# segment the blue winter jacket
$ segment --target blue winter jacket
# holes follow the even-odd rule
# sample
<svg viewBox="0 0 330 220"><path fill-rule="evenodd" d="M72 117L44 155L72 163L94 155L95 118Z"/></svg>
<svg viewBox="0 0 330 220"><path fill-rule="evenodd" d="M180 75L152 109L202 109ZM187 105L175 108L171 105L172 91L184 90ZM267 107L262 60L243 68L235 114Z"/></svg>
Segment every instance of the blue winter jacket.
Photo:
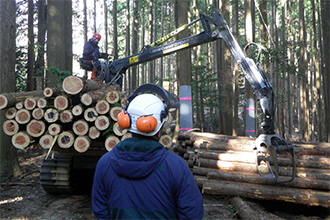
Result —
<svg viewBox="0 0 330 220"><path fill-rule="evenodd" d="M99 50L99 47L96 41L92 38L84 45L83 55L82 59L85 60L91 60L101 58L102 56Z"/></svg>
<svg viewBox="0 0 330 220"><path fill-rule="evenodd" d="M202 219L204 213L202 195L186 162L179 156L169 152L160 143L140 138L133 137L120 142L113 150L102 156L97 165L94 180L92 195L92 205L95 216L99 219Z"/></svg>

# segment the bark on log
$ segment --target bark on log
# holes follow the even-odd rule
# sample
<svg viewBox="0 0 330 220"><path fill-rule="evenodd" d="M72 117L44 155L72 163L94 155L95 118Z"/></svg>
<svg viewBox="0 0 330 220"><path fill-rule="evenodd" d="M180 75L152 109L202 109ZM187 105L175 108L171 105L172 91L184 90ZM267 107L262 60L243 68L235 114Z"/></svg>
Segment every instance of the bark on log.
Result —
<svg viewBox="0 0 330 220"><path fill-rule="evenodd" d="M40 146L44 149L48 149L52 146L54 139L54 137L52 135L48 134L44 134L39 140L39 142Z"/></svg>
<svg viewBox="0 0 330 220"><path fill-rule="evenodd" d="M78 116L82 114L84 112L84 108L82 104L79 104L75 105L72 109L72 113L74 116Z"/></svg>
<svg viewBox="0 0 330 220"><path fill-rule="evenodd" d="M37 101L37 107L40 108L45 108L47 105L47 100L44 98L39 98Z"/></svg>
<svg viewBox="0 0 330 220"><path fill-rule="evenodd" d="M16 119L17 123L22 124L26 124L30 121L31 117L31 114L29 110L23 108L19 110L18 110L15 116L15 121Z"/></svg>
<svg viewBox="0 0 330 220"><path fill-rule="evenodd" d="M238 182L244 182L258 184L269 185L273 185L273 180L268 178L264 178L259 175L260 174L253 173L235 172L204 168L198 167L194 167L193 169L193 173L197 173L199 174L203 172L206 173L208 178L211 179L217 179L233 181ZM297 177L292 181L287 183L279 183L275 185L280 185L290 187L313 189L326 190L330 190L330 185L328 180L314 179L309 179ZM201 171L196 171L199 169L205 169Z"/></svg>
<svg viewBox="0 0 330 220"><path fill-rule="evenodd" d="M74 95L81 93L86 93L84 92L91 91L100 89L103 87L103 83L100 82L95 80L91 80L85 79L75 76L68 76L63 80L62 87L63 89L67 94Z"/></svg>
<svg viewBox="0 0 330 220"><path fill-rule="evenodd" d="M172 137L169 135L162 135L159 140L159 141L163 146L167 148L171 147L172 143Z"/></svg>
<svg viewBox="0 0 330 220"><path fill-rule="evenodd" d="M40 137L45 131L46 127L44 122L40 120L33 119L27 124L26 129L27 133L31 136L37 138L35 137Z"/></svg>
<svg viewBox="0 0 330 220"><path fill-rule="evenodd" d="M34 108L32 112L32 116L34 119L41 120L44 116L44 110L41 108L36 108L35 109Z"/></svg>
<svg viewBox="0 0 330 220"><path fill-rule="evenodd" d="M75 138L75 136L73 132L71 131L65 131L61 133L60 133L58 138L57 141L59 147L62 148L69 148L73 145Z"/></svg>
<svg viewBox="0 0 330 220"><path fill-rule="evenodd" d="M84 119L89 122L94 122L98 116L98 114L94 107L89 107L91 108L87 108L84 112Z"/></svg>
<svg viewBox="0 0 330 220"><path fill-rule="evenodd" d="M122 136L127 133L127 129L124 129L119 126L118 122L116 122L113 126L113 133L114 131L115 135L119 136Z"/></svg>
<svg viewBox="0 0 330 220"><path fill-rule="evenodd" d="M99 129L101 131L105 130L110 126L110 122L108 117L104 115L100 115L102 116L99 116L96 118L94 123L97 129Z"/></svg>
<svg viewBox="0 0 330 220"><path fill-rule="evenodd" d="M213 152L206 151L202 152L198 152L196 156L196 157L201 158L216 160L227 161L239 162L248 163L255 163L256 154L251 152L239 152L235 151L227 152ZM312 159L296 159L296 163L297 167L313 168L330 169L330 158L315 155ZM279 157L277 161L279 166L291 166L291 160L288 158L281 158ZM270 158L270 163L273 164L272 160Z"/></svg>
<svg viewBox="0 0 330 220"><path fill-rule="evenodd" d="M91 126L89 129L88 135L92 140L93 138L93 140L98 138L100 135L101 134L100 130L95 127L96 126Z"/></svg>
<svg viewBox="0 0 330 220"><path fill-rule="evenodd" d="M64 110L68 108L70 104L70 100L68 99L69 98L63 95L58 95L60 96L56 96L56 98L54 100L54 107L59 110Z"/></svg>
<svg viewBox="0 0 330 220"><path fill-rule="evenodd" d="M108 113L110 110L110 106L108 102L106 100L102 99L103 100L98 100L95 106L95 108L99 115L100 113L100 115Z"/></svg>
<svg viewBox="0 0 330 220"><path fill-rule="evenodd" d="M4 122L2 127L5 134L9 136L11 136L15 134L19 131L20 128L18 124L15 120L11 119L9 120L7 120Z"/></svg>
<svg viewBox="0 0 330 220"><path fill-rule="evenodd" d="M91 144L91 141L89 137L85 136L79 136L75 139L74 144L74 148L77 152L82 153L86 152L89 148Z"/></svg>
<svg viewBox="0 0 330 220"><path fill-rule="evenodd" d="M253 205L253 209L249 206L247 202L246 202L241 198L237 196L235 197L233 197L229 200L231 204L234 208L237 214L239 215L240 219L246 220L255 219L267 219L278 220L282 220L284 219L280 217L269 212L263 211L263 207L259 207L259 205L255 203Z"/></svg>
<svg viewBox="0 0 330 220"><path fill-rule="evenodd" d="M121 141L118 139L119 138L113 135L111 135L107 137L105 141L105 147L107 151L110 151Z"/></svg>
<svg viewBox="0 0 330 220"><path fill-rule="evenodd" d="M48 130L49 134L54 135L52 136L58 135L61 131L62 133L63 129L62 125L55 123L53 123L48 126Z"/></svg>
<svg viewBox="0 0 330 220"><path fill-rule="evenodd" d="M103 87L97 90L91 91L84 93L81 97L81 103L82 103L87 106L91 105L92 103L96 103L98 100L105 99L108 101L106 95L110 92L117 93L119 97L119 93L117 92L121 89L119 85L108 85L110 86ZM118 99L116 102L120 99L118 98ZM115 103L110 103L112 104L116 103L114 102Z"/></svg>
<svg viewBox="0 0 330 220"><path fill-rule="evenodd" d="M54 97L60 94L61 93L63 92L57 88L54 88L46 87L43 92L43 95L46 97Z"/></svg>
<svg viewBox="0 0 330 220"><path fill-rule="evenodd" d="M53 123L57 121L59 118L59 114L57 110L53 108L50 108L46 110L44 115L44 119L49 123Z"/></svg>
<svg viewBox="0 0 330 220"><path fill-rule="evenodd" d="M198 166L203 167L213 168L221 170L229 171L233 171L253 173L258 173L257 169L255 164L247 163L232 162L212 160L200 158L197 162ZM329 180L330 176L330 170L328 169L323 169L303 168L297 167L297 170L296 177L298 177L310 179L314 179ZM279 175L282 176L291 176L292 172L291 173L292 170L287 167L279 167ZM263 173L269 173L268 168L265 166L259 166L260 171Z"/></svg>
<svg viewBox="0 0 330 220"><path fill-rule="evenodd" d="M72 122L73 118L73 115L71 110L69 109L67 109L63 111L60 113L60 121L63 123L67 123Z"/></svg>
<svg viewBox="0 0 330 220"><path fill-rule="evenodd" d="M9 93L4 93L0 94L0 110L6 108L15 106L17 102L23 101L27 98L31 97L35 97L35 96L39 97L43 96L43 90L36 90L34 91L23 92Z"/></svg>
<svg viewBox="0 0 330 220"><path fill-rule="evenodd" d="M117 121L118 119L117 120L117 116L122 110L123 112L123 108L118 106L114 106L116 107L112 107L110 110L110 116L112 120Z"/></svg>
<svg viewBox="0 0 330 220"><path fill-rule="evenodd" d="M285 201L290 202L315 206L319 206L330 207L330 192L320 191L319 190L301 189L285 187L272 185L265 185L246 183L236 182L232 181L214 180L210 180L203 183L202 194L209 194L231 196L239 196L252 198L256 199L277 200Z"/></svg>
<svg viewBox="0 0 330 220"><path fill-rule="evenodd" d="M24 148L28 147L33 139L26 131L20 131L12 136L12 145L16 148L20 149L24 149Z"/></svg>
<svg viewBox="0 0 330 220"><path fill-rule="evenodd" d="M5 117L8 119L14 119L16 115L17 111L18 110L14 107L9 107L11 108L7 108L5 112Z"/></svg>
<svg viewBox="0 0 330 220"><path fill-rule="evenodd" d="M72 129L75 134L79 136L81 136L86 135L89 129L89 125L88 124L85 120L81 119L82 120L75 121L73 124Z"/></svg>

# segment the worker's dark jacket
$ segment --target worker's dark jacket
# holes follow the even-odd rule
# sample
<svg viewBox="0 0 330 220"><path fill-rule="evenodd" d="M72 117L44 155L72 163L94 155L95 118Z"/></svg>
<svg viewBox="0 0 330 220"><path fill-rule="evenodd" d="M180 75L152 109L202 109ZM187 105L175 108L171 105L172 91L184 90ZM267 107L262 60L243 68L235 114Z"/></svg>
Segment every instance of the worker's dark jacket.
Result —
<svg viewBox="0 0 330 220"><path fill-rule="evenodd" d="M202 219L204 214L203 205L203 199L191 172L186 162L179 156L173 153L168 152L160 143L144 139L133 137L120 142L114 149L103 156L99 161L96 170L93 187L92 198L93 211L98 219Z"/></svg>
<svg viewBox="0 0 330 220"><path fill-rule="evenodd" d="M83 55L82 60L97 60L97 59L102 57L101 53L100 53L98 44L91 38L84 46Z"/></svg>

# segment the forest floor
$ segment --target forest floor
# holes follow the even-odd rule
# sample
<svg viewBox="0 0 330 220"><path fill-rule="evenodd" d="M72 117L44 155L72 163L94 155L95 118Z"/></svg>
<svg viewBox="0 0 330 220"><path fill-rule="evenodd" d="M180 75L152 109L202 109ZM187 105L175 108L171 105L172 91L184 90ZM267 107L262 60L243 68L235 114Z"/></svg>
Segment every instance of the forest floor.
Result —
<svg viewBox="0 0 330 220"><path fill-rule="evenodd" d="M45 192L39 183L39 171L43 158L45 158L45 151L41 150L33 149L19 153L19 159L22 172L20 176L11 179L7 182L0 185L0 219L42 220L89 219L96 219L93 214L91 206L91 198L90 193L79 195L52 195ZM325 219L330 220L330 216L329 209L321 207L311 207L294 204L283 203L271 201L264 201L252 200L242 198L248 208L259 211L258 218L270 220L275 219L295 219L312 220ZM256 219L255 216L248 217L243 218L240 214L242 210L235 210L234 206L231 202L232 197L209 195L203 195L204 198L205 220L215 219Z"/></svg>

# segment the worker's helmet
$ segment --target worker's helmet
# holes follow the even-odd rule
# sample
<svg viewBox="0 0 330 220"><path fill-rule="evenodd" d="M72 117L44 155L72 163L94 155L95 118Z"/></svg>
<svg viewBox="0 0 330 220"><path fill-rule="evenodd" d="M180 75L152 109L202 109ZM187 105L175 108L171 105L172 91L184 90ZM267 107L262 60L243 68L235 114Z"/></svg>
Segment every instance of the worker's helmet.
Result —
<svg viewBox="0 0 330 220"><path fill-rule="evenodd" d="M97 39L98 39L99 42L101 39L101 35L97 33L96 33L92 36Z"/></svg>
<svg viewBox="0 0 330 220"><path fill-rule="evenodd" d="M129 102L127 106L123 111L119 113L117 117L119 126L124 129L128 129L130 132L146 136L154 136L162 128L164 123L168 120L169 111L173 110L178 107L178 102L176 98L171 94L164 89L154 84L146 84L139 87L128 99Z"/></svg>

